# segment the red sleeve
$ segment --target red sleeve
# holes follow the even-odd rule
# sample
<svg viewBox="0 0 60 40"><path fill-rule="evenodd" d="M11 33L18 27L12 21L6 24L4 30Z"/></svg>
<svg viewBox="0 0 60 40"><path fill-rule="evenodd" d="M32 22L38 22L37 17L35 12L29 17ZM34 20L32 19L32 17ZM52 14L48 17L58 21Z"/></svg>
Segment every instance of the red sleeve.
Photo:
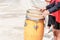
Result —
<svg viewBox="0 0 60 40"><path fill-rule="evenodd" d="M60 0L56 0L56 2L60 2Z"/></svg>
<svg viewBox="0 0 60 40"><path fill-rule="evenodd" d="M52 3L56 0L51 0L50 4L51 3Z"/></svg>

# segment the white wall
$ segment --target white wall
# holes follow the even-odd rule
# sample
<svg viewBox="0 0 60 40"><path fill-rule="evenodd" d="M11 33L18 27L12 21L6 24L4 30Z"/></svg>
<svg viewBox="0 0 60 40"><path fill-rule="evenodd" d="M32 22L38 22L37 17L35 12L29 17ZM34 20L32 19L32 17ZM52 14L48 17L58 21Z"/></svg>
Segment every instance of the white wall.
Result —
<svg viewBox="0 0 60 40"><path fill-rule="evenodd" d="M0 14L20 14L26 12L24 11L31 8L31 5L30 0L0 0Z"/></svg>

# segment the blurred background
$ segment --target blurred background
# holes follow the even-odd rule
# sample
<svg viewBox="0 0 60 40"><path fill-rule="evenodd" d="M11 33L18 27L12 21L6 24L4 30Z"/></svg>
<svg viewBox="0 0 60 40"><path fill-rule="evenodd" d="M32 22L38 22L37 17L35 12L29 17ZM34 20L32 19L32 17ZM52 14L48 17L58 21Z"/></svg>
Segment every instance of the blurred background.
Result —
<svg viewBox="0 0 60 40"><path fill-rule="evenodd" d="M27 8L28 9L32 9L33 7L32 8L33 3L32 5L31 0L0 0L0 40L24 40L24 28L23 30L25 20L26 18L25 19L26 14L25 16L26 13ZM46 27L45 29L45 35L43 39L44 40L51 40L53 36L52 37L52 32L48 34L46 33L47 31Z"/></svg>

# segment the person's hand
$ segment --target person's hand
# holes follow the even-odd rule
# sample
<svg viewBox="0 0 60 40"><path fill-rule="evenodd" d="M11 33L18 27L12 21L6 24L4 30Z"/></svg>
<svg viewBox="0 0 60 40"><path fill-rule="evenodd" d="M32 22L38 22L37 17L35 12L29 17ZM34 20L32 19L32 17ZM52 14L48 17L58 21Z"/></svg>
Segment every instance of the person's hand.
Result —
<svg viewBox="0 0 60 40"><path fill-rule="evenodd" d="M41 11L42 12L43 12L47 9L45 8L47 7L41 8L35 6L31 6Z"/></svg>
<svg viewBox="0 0 60 40"><path fill-rule="evenodd" d="M46 10L41 14L45 17L50 14L48 10Z"/></svg>
<svg viewBox="0 0 60 40"><path fill-rule="evenodd" d="M47 8L41 8L40 11L44 12L46 9Z"/></svg>
<svg viewBox="0 0 60 40"><path fill-rule="evenodd" d="M44 9L40 9L41 12L44 12L46 10Z"/></svg>

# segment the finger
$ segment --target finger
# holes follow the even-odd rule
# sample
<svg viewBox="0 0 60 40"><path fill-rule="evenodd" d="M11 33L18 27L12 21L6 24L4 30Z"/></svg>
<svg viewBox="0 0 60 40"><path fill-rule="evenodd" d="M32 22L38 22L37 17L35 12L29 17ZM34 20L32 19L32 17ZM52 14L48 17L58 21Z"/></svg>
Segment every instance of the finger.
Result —
<svg viewBox="0 0 60 40"><path fill-rule="evenodd" d="M42 15L45 17L48 15L44 14Z"/></svg>

